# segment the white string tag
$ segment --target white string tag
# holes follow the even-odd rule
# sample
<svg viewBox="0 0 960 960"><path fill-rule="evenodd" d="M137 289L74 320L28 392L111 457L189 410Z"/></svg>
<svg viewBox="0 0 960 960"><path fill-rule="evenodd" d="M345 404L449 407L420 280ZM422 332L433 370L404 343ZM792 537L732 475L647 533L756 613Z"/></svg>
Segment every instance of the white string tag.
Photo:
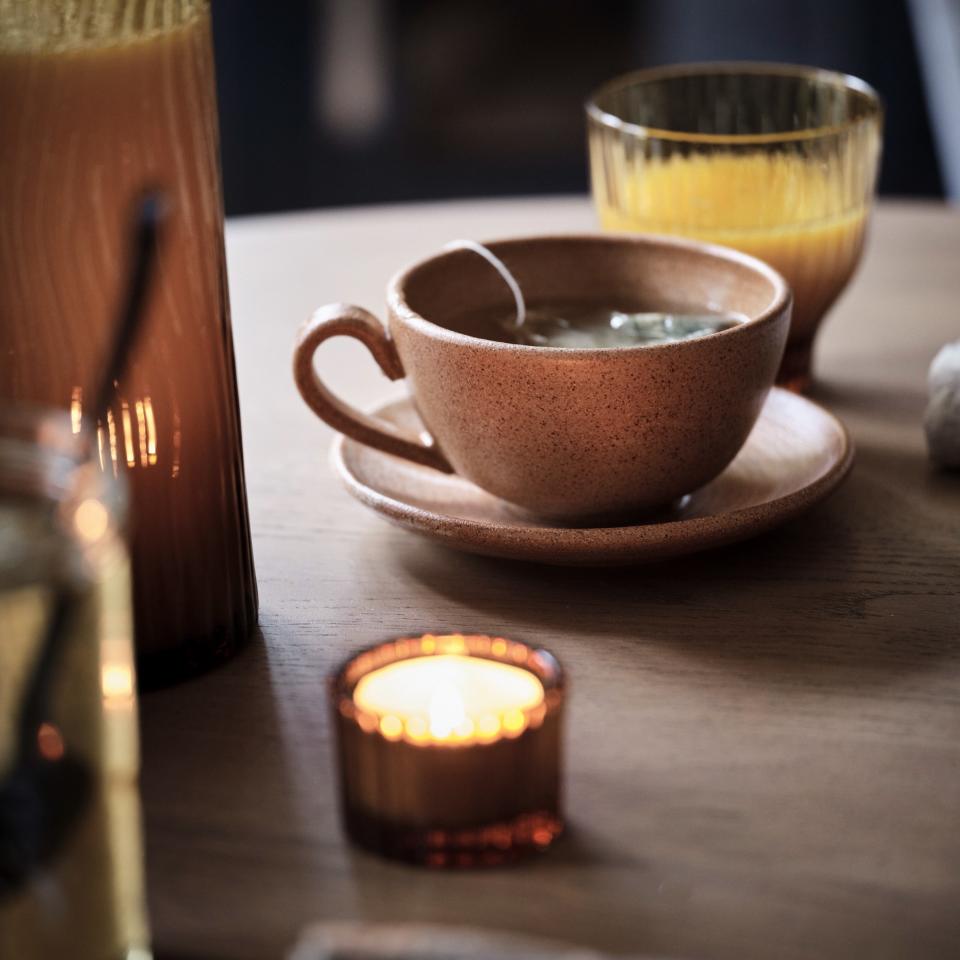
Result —
<svg viewBox="0 0 960 960"><path fill-rule="evenodd" d="M524 324L526 317L526 310L525 303L521 289L517 281L503 262L485 246L475 241L467 239L458 239L445 244L443 250L465 249L474 252L488 262L497 271L509 288L514 298L516 306L516 326L520 327Z"/></svg>

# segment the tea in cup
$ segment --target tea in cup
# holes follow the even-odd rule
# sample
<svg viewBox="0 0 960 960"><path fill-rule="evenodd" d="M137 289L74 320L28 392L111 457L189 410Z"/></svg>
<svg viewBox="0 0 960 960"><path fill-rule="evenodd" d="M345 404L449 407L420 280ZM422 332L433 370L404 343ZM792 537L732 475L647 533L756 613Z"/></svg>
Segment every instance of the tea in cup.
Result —
<svg viewBox="0 0 960 960"><path fill-rule="evenodd" d="M781 361L789 324L791 295L784 279L761 261L732 250L688 240L643 235L624 237L597 235L543 236L494 242L485 246L507 269L523 293L524 323L546 328L555 342L538 343L509 326L519 307L503 277L471 249L446 250L397 273L387 288L387 326L363 308L337 303L319 309L301 330L294 354L294 377L305 402L330 426L357 441L441 471L454 472L505 501L547 518L569 519L648 511L670 503L715 478L739 451L756 421ZM320 343L341 334L363 341L390 380L406 378L416 408L430 434L428 438L402 434L395 426L352 408L326 389L312 362ZM640 329L632 341L608 332L612 321ZM588 337L556 343L558 329Z"/></svg>

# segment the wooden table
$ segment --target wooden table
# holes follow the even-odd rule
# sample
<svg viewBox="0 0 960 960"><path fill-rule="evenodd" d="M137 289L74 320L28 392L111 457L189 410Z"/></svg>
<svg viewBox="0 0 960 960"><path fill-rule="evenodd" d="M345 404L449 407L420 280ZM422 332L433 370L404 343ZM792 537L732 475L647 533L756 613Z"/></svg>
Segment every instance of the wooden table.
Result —
<svg viewBox="0 0 960 960"><path fill-rule="evenodd" d="M753 542L655 566L589 571L500 562L453 553L393 528L347 497L327 465L331 432L309 413L293 389L289 361L295 328L318 303L344 299L381 311L384 283L396 268L454 238L594 228L587 200L576 198L406 206L256 218L228 224L228 250L250 503L261 595L262 635L222 670L143 699L144 791L151 912L160 957L279 958L307 921L334 918L455 922L549 935L603 950L692 958L957 958L960 952L960 476L937 473L927 463L921 427L927 365L939 344L960 335L960 216L938 206L882 204L863 268L820 339L817 398L846 419L859 448L853 475L835 496L801 519ZM547 645L565 661L573 680L567 741L569 836L544 859L493 872L433 873L384 862L348 848L339 829L323 678L345 652L391 635L445 628L493 631ZM366 406L396 394L357 344L325 346L319 360L334 386Z"/></svg>

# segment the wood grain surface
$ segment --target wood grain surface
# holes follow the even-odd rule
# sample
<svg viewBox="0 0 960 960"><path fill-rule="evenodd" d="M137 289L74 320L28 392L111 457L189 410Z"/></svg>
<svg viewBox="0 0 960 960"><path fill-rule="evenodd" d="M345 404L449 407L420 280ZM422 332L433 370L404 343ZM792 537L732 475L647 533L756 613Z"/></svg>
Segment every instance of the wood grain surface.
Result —
<svg viewBox="0 0 960 960"><path fill-rule="evenodd" d="M261 597L261 633L236 660L202 678L142 698L149 899L159 957L280 958L305 923L329 918L457 923L552 937L607 951L686 958L956 958L960 952L960 479L928 466L921 427L927 365L941 342L960 336L960 215L937 206L881 204L863 268L829 320L818 349L816 399L844 418L858 445L858 461L843 488L810 513L751 542L657 565L609 570L559 569L457 554L392 527L348 497L328 467L329 431L306 408L294 389L289 363L296 328L316 305L339 299L382 311L384 283L395 269L457 237L490 238L543 231L593 229L594 218L585 198L373 208L244 220L228 224L228 253L249 493ZM499 633L548 646L565 662L572 680L567 740L568 836L542 860L492 872L432 873L381 861L348 848L338 826L324 676L348 651L392 635L450 628ZM331 386L368 408L398 394L357 344L323 346L318 359Z"/></svg>

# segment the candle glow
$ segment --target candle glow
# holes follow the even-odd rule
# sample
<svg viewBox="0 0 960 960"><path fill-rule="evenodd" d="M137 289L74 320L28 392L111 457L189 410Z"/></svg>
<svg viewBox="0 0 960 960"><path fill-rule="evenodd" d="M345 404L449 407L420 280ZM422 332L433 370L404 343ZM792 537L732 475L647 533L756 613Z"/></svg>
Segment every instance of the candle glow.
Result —
<svg viewBox="0 0 960 960"><path fill-rule="evenodd" d="M361 714L370 718L362 725L378 730L387 739L405 739L411 743L460 744L492 741L501 737L516 737L529 726L537 726L542 722L544 710L544 687L533 673L516 665L464 654L452 653L399 660L376 669L361 678L353 692L353 703Z"/></svg>
<svg viewBox="0 0 960 960"><path fill-rule="evenodd" d="M426 634L387 641L357 653L331 678L331 699L340 770L342 812L348 836L358 845L390 857L436 867L498 864L550 846L563 830L560 793L561 724L566 679L551 652L491 635Z"/></svg>

